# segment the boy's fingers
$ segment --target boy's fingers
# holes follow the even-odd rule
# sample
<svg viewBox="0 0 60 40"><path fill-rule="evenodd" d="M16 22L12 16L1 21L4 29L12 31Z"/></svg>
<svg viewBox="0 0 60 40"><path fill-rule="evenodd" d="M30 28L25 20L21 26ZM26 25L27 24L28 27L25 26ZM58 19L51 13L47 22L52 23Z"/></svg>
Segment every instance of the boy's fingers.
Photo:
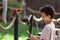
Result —
<svg viewBox="0 0 60 40"><path fill-rule="evenodd" d="M33 35L32 37L31 35L30 40L34 40L35 39Z"/></svg>
<svg viewBox="0 0 60 40"><path fill-rule="evenodd" d="M30 40L36 40L38 39L34 36L32 36L31 35Z"/></svg>

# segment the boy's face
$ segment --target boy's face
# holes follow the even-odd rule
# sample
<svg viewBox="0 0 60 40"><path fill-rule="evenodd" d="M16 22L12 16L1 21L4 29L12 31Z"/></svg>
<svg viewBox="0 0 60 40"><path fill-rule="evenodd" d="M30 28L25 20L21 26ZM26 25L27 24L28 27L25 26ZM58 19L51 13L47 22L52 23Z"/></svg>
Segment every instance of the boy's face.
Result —
<svg viewBox="0 0 60 40"><path fill-rule="evenodd" d="M45 13L46 12L41 12L42 20L46 23L48 23L51 19L50 15L47 16Z"/></svg>

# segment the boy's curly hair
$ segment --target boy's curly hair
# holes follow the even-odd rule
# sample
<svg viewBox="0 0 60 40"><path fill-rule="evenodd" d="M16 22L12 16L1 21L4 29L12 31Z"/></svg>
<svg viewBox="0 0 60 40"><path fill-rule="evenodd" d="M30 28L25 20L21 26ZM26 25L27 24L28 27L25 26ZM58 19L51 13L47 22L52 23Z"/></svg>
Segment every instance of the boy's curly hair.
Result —
<svg viewBox="0 0 60 40"><path fill-rule="evenodd" d="M51 17L52 18L53 18L55 10L54 7L53 7L49 5L46 5L40 8L40 12L46 12L44 13L48 16L49 14Z"/></svg>

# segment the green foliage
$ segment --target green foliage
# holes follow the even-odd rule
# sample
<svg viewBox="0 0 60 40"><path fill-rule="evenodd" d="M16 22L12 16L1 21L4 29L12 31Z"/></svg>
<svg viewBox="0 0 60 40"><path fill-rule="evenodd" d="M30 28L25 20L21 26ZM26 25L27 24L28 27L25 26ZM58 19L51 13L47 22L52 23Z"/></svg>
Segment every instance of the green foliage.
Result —
<svg viewBox="0 0 60 40"><path fill-rule="evenodd" d="M18 24L18 39L21 40L27 40L28 35L27 32L28 30L29 32L29 26L28 25ZM12 28L8 30L0 30L0 40L5 40L9 39L10 40L14 40L14 26L12 26ZM36 27L33 27L33 35L36 35L36 29L37 31ZM2 25L7 26L9 25L9 23L5 23L7 24L2 23ZM40 28L39 30L41 31L43 29Z"/></svg>
<svg viewBox="0 0 60 40"><path fill-rule="evenodd" d="M19 0L8 0L8 6L9 6L13 8L22 8L23 7L22 0L20 0L20 2L17 1ZM6 14L10 17L11 15L12 17L13 11L12 9L8 9L8 13L7 11L8 14ZM23 14L24 16L23 11L19 14L19 18L23 16Z"/></svg>
<svg viewBox="0 0 60 40"><path fill-rule="evenodd" d="M6 27L7 25L8 27L9 23L3 23L1 22L0 24Z"/></svg>
<svg viewBox="0 0 60 40"><path fill-rule="evenodd" d="M27 32L28 30L29 32L29 25L18 24L18 39L21 40L27 40L28 35ZM0 40L14 40L14 26L12 26L12 28L8 30L0 30ZM17 0L8 0L8 6L10 6L14 8L19 8L23 7L22 0L19 0L22 2L18 2ZM8 15L11 16L12 16L13 12L13 10L12 9L8 9ZM33 28L32 32L33 30L33 35L36 35L37 30L36 27L33 27ZM0 21L0 25L1 24L6 27L7 26L11 23L4 23ZM23 16L23 10L21 14L19 14L19 17ZM41 28L37 29L41 31L42 29Z"/></svg>
<svg viewBox="0 0 60 40"><path fill-rule="evenodd" d="M16 0L8 0L8 5L12 7L21 8L23 6L22 2L23 1L19 2Z"/></svg>

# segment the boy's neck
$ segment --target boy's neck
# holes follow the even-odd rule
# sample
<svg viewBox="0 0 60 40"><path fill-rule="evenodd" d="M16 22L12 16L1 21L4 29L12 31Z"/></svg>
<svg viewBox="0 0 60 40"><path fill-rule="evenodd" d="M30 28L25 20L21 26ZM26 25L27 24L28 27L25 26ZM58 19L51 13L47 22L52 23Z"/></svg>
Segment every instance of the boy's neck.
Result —
<svg viewBox="0 0 60 40"><path fill-rule="evenodd" d="M53 20L49 20L48 22L47 20L47 24L51 23L52 21Z"/></svg>

